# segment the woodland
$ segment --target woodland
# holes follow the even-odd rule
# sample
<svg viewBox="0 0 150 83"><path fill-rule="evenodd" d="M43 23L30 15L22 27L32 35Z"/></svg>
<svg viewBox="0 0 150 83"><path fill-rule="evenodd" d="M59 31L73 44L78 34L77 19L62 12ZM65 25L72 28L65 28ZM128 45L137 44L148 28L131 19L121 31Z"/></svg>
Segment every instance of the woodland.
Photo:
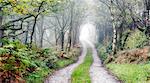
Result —
<svg viewBox="0 0 150 83"><path fill-rule="evenodd" d="M150 83L150 0L0 0L0 83ZM84 45L84 41L83 43L80 38L82 31L81 26L89 23L92 27L90 35L93 34L94 36L89 39L93 46L88 47L89 43L85 49ZM116 82L111 81L107 82L100 81L103 77L111 75ZM92 66L94 70L95 69L92 63L95 63L100 64L99 69L101 68L105 70L103 71L98 70L96 71L92 70ZM62 70L67 71L68 76L67 81L62 76ZM99 73L103 75L92 75L90 72ZM85 37L87 29L82 34L84 38ZM98 78L99 80L97 82L91 78ZM109 74L107 75L102 73L106 71ZM55 78L54 82L49 79ZM68 79L72 81L67 82ZM64 79L66 82L63 82Z"/></svg>

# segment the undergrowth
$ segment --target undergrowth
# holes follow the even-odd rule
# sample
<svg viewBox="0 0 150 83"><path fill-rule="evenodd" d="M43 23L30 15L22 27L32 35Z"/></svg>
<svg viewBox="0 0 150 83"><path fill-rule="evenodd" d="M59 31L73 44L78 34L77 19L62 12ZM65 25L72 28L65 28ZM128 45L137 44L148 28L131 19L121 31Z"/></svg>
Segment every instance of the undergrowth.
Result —
<svg viewBox="0 0 150 83"><path fill-rule="evenodd" d="M150 75L150 64L111 64L113 63L109 64L108 63L107 68L121 80L125 83L150 83L149 79Z"/></svg>
<svg viewBox="0 0 150 83"><path fill-rule="evenodd" d="M43 83L44 79L56 69L59 68L61 68L70 64L74 62L75 60L72 58L65 59L61 58L59 58L59 52L54 50L50 48L46 49L42 49L35 47L30 49L25 45L23 44L19 41L8 41L4 43L3 47L0 47L0 82L3 83L25 83L23 82L30 83ZM76 56L74 55L73 55L74 57Z"/></svg>

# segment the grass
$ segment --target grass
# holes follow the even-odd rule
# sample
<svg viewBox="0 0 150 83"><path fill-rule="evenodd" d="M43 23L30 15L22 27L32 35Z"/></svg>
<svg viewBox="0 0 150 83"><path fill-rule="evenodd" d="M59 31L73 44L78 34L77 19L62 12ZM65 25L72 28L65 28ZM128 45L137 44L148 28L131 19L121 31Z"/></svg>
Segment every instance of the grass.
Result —
<svg viewBox="0 0 150 83"><path fill-rule="evenodd" d="M72 77L71 80L72 82L70 83L91 83L89 71L91 65L93 61L91 54L92 53L88 53L86 57L85 58L84 62L77 67L74 71L71 77Z"/></svg>
<svg viewBox="0 0 150 83"><path fill-rule="evenodd" d="M59 59L56 63L58 68L62 68L69 65L70 64L74 63L76 61L72 59Z"/></svg>
<svg viewBox="0 0 150 83"><path fill-rule="evenodd" d="M34 72L29 74L29 76L25 78L27 83L43 83L43 82L48 75L51 74L52 74L52 72L56 69L49 69L48 67L44 66L42 67L44 68L39 67L37 71ZM68 66L68 65L73 63L76 61L73 59L60 59L56 62L57 66L57 70L58 69Z"/></svg>
<svg viewBox="0 0 150 83"><path fill-rule="evenodd" d="M70 64L71 64L77 61L78 57L79 56L76 56L72 57L68 59L58 59L54 65L57 66L55 68L51 68L51 69L46 66L47 65L42 64L44 62L40 62L42 65L43 66L41 66L35 71L31 73L29 73L29 75L24 77L24 78L26 81L26 83L43 83L46 77L54 72L55 70L63 68L69 65Z"/></svg>
<svg viewBox="0 0 150 83"><path fill-rule="evenodd" d="M48 75L51 74L52 74L53 71L55 71L55 69L49 69L48 67L44 66L42 67L44 68L39 67L38 70L32 73L31 72L27 78L26 76L26 82L29 83L43 83L43 82ZM72 58L70 59L60 59L56 62L57 68L58 69L68 66L70 64L74 63L76 60Z"/></svg>
<svg viewBox="0 0 150 83"><path fill-rule="evenodd" d="M71 51L73 53L69 54L72 55L72 56L67 59L63 58L65 59L59 59L56 63L56 65L58 69L63 68L71 64L76 62L78 59L79 54L80 56L79 51L78 49L77 52L76 50L77 55L73 55L73 54L75 52Z"/></svg>
<svg viewBox="0 0 150 83"><path fill-rule="evenodd" d="M125 83L150 83L149 79L148 79L150 76L150 64L142 64L144 65L138 64L139 65L135 64L111 64L113 63L107 65L108 70L109 68L112 73L113 73L121 80Z"/></svg>
<svg viewBox="0 0 150 83"><path fill-rule="evenodd" d="M29 77L26 78L26 83L43 83L43 82L46 77L47 75L48 77L48 73L49 74L54 70L50 70L49 68L42 68L38 69L38 71L36 71L30 74Z"/></svg>

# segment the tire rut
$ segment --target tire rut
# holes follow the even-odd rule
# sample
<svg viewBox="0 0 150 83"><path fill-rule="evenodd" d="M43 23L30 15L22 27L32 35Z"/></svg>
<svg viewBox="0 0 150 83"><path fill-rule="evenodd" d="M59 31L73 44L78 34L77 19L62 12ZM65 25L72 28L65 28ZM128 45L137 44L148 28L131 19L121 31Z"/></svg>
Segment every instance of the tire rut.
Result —
<svg viewBox="0 0 150 83"><path fill-rule="evenodd" d="M48 77L44 83L71 83L71 75L74 69L80 65L82 63L83 63L85 57L87 52L85 49L83 52L82 50L81 56L80 56L78 61L75 63L67 67L62 69L55 72L54 73L54 74Z"/></svg>
<svg viewBox="0 0 150 83"><path fill-rule="evenodd" d="M90 68L90 72L89 70L90 74L91 80L92 83L120 83L116 78L115 76L110 75L108 71L104 68L101 62L101 61L98 56L97 53L96 49L93 49L93 55L92 53L93 59L93 63Z"/></svg>

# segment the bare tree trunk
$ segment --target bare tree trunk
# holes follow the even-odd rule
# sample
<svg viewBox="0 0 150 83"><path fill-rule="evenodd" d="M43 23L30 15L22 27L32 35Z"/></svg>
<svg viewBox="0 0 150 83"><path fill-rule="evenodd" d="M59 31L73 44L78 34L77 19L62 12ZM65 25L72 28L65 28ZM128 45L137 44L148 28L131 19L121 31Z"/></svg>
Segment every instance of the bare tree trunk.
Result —
<svg viewBox="0 0 150 83"><path fill-rule="evenodd" d="M44 33L46 31L43 30L41 34L40 45L41 49L43 47L43 43Z"/></svg>
<svg viewBox="0 0 150 83"><path fill-rule="evenodd" d="M3 15L2 14L2 10L1 9L3 8L0 7L0 47L3 45L1 41L3 41L1 39L3 39L4 31L1 27L2 25Z"/></svg>
<svg viewBox="0 0 150 83"><path fill-rule="evenodd" d="M25 35L25 39L24 44L26 44L27 46L28 40L28 36L30 25L29 21L28 23L27 21L27 29Z"/></svg>
<svg viewBox="0 0 150 83"><path fill-rule="evenodd" d="M40 27L39 31L40 29L39 34L40 32L39 36L40 34L40 46L42 49L43 45L43 41L44 35L45 30L43 24L44 26L44 16L42 14L42 18Z"/></svg>
<svg viewBox="0 0 150 83"><path fill-rule="evenodd" d="M72 44L72 42L71 31L69 33L69 38L68 43L69 41L68 51L70 51Z"/></svg>
<svg viewBox="0 0 150 83"><path fill-rule="evenodd" d="M34 24L32 30L30 40L30 49L32 46L33 40L33 36L34 34L37 21L38 16L39 15L35 16L34 20Z"/></svg>
<svg viewBox="0 0 150 83"><path fill-rule="evenodd" d="M69 32L68 42L69 46L68 47L68 51L70 51L72 44L72 34L73 22L73 7L72 5L71 12L71 19Z"/></svg>
<svg viewBox="0 0 150 83"><path fill-rule="evenodd" d="M55 28L55 44L57 48L58 43L57 32Z"/></svg>
<svg viewBox="0 0 150 83"><path fill-rule="evenodd" d="M55 45L57 46L58 43L57 38L57 32L55 28Z"/></svg>
<svg viewBox="0 0 150 83"><path fill-rule="evenodd" d="M37 45L38 44L37 37L36 28L33 35L33 40L31 41L34 41L34 45Z"/></svg>
<svg viewBox="0 0 150 83"><path fill-rule="evenodd" d="M113 25L113 40L112 49L115 54L116 48L117 36L117 32L116 27L114 22Z"/></svg>
<svg viewBox="0 0 150 83"><path fill-rule="evenodd" d="M60 35L57 34L57 30L55 28L55 41L56 49L57 51L58 41Z"/></svg>
<svg viewBox="0 0 150 83"><path fill-rule="evenodd" d="M113 38L112 49L114 55L116 52L116 48L117 36L117 31L115 25L115 23L111 24L113 25Z"/></svg>
<svg viewBox="0 0 150 83"><path fill-rule="evenodd" d="M35 17L34 15L34 24L32 30L30 39L30 43L28 44L30 44L29 46L31 49L33 41L33 36L35 32L36 25L39 14L40 16L40 11L44 3L44 1L42 1L38 9L38 13Z"/></svg>
<svg viewBox="0 0 150 83"><path fill-rule="evenodd" d="M77 43L77 37L79 33L78 32L78 28L74 28L73 31L73 39L72 41L73 43L72 42L73 46Z"/></svg>
<svg viewBox="0 0 150 83"><path fill-rule="evenodd" d="M64 51L64 32L65 31L61 30L61 51Z"/></svg>
<svg viewBox="0 0 150 83"><path fill-rule="evenodd" d="M116 53L116 49L117 37L117 33L115 20L113 12L114 11L113 6L113 0L111 0L111 5L110 9L112 22L113 34L112 48L112 51L114 55Z"/></svg>

